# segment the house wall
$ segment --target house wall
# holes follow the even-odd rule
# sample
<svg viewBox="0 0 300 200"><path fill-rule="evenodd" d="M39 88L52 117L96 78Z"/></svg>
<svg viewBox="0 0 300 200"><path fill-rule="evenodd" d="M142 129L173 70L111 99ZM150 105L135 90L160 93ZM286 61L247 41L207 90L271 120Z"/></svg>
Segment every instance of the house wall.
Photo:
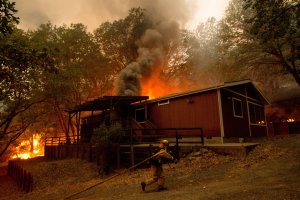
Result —
<svg viewBox="0 0 300 200"><path fill-rule="evenodd" d="M222 111L223 115L224 133L224 137L249 137L250 135L249 126L248 113L246 97L236 94L226 90L222 89L221 91ZM240 100L241 100L242 104L242 107L243 117L236 117L234 116L233 105L233 98Z"/></svg>
<svg viewBox="0 0 300 200"><path fill-rule="evenodd" d="M218 98L216 90L195 94L175 98L169 100L169 103L165 103L168 101L154 102L150 102L147 106L148 119L159 128L203 128L204 136L216 137L220 137L220 125L218 105ZM164 105L157 105L161 103Z"/></svg>
<svg viewBox="0 0 300 200"><path fill-rule="evenodd" d="M237 86L225 88L221 89L222 109L223 114L224 130L224 138L237 137L246 137L267 136L267 128L266 124L261 124L250 122L249 117L250 117L249 110L249 105L256 105L263 108L264 106L260 99L257 91L252 86L246 85L237 85ZM243 116L241 117L234 116L233 99L239 99L242 103L242 108ZM260 120L265 122L265 118L264 111L262 111L261 116L263 118ZM258 116L258 113L254 114Z"/></svg>

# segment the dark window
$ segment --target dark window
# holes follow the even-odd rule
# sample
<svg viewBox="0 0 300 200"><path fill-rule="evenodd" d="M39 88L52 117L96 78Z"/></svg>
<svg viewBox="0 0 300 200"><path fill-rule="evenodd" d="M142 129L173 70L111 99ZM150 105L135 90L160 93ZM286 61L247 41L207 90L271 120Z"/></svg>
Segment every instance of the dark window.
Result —
<svg viewBox="0 0 300 200"><path fill-rule="evenodd" d="M238 117L242 118L243 117L242 102L241 100L234 98L232 98L233 106L233 111L234 117Z"/></svg>
<svg viewBox="0 0 300 200"><path fill-rule="evenodd" d="M256 124L263 125L265 124L264 107L261 105L254 104L249 102L248 105L249 109L250 121L251 124Z"/></svg>
<svg viewBox="0 0 300 200"><path fill-rule="evenodd" d="M139 108L141 109L136 109L135 112L135 120L138 122L145 122L146 118L145 120L145 109L143 108Z"/></svg>

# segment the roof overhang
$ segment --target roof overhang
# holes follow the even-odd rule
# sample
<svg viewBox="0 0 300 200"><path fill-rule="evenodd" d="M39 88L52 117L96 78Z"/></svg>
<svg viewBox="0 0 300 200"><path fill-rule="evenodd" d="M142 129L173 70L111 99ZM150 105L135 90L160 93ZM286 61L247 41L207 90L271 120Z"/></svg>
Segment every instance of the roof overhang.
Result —
<svg viewBox="0 0 300 200"><path fill-rule="evenodd" d="M149 96L103 96L103 97L95 99L91 101L86 102L75 107L70 109L66 110L67 112L72 113L84 111L99 111L108 110L117 106L128 106L132 104L137 102L141 102L146 100L149 99Z"/></svg>

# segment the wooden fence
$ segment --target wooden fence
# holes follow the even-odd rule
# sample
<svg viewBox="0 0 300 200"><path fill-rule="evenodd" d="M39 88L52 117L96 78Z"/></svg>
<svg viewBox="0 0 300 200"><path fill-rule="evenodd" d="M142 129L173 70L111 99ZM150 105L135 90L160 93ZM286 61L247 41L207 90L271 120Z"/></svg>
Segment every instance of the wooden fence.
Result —
<svg viewBox="0 0 300 200"><path fill-rule="evenodd" d="M74 158L78 158L84 160L90 161L93 159L91 158L92 152L92 148L90 144L68 144L64 143L66 144L52 145L46 145L45 148L45 157L51 159L61 159Z"/></svg>
<svg viewBox="0 0 300 200"><path fill-rule="evenodd" d="M278 122L268 123L268 132L269 136L279 135L294 134L299 134L300 132L300 121L296 121L292 122Z"/></svg>
<svg viewBox="0 0 300 200"><path fill-rule="evenodd" d="M33 177L31 173L24 170L21 166L16 163L18 162L12 161L10 160L8 164L8 175L14 179L17 183L21 189L27 193L32 191L33 189Z"/></svg>

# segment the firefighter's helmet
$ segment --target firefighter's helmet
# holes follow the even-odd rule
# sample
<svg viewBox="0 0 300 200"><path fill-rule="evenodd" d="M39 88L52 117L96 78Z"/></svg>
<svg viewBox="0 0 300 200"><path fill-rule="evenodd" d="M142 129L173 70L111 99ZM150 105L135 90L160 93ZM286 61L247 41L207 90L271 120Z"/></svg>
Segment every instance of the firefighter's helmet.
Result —
<svg viewBox="0 0 300 200"><path fill-rule="evenodd" d="M164 139L159 142L165 146L168 146L169 144L168 140Z"/></svg>

